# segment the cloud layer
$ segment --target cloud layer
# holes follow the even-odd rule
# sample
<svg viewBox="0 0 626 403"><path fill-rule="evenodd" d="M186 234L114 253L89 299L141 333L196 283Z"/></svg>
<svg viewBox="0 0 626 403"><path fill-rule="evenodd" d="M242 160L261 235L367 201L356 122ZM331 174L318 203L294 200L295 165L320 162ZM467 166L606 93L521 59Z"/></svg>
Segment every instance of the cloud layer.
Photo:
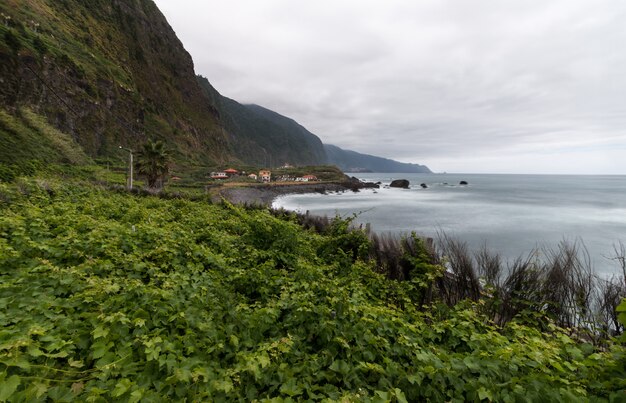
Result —
<svg viewBox="0 0 626 403"><path fill-rule="evenodd" d="M197 73L205 75L220 92L241 102L260 104L297 120L325 142L366 153L429 165L433 170L453 172L571 173L626 173L626 53L621 45L626 43L626 3L620 0L478 0L472 1L450 0L323 0L312 2L285 0L243 0L201 2L189 0L155 0L194 59Z"/></svg>

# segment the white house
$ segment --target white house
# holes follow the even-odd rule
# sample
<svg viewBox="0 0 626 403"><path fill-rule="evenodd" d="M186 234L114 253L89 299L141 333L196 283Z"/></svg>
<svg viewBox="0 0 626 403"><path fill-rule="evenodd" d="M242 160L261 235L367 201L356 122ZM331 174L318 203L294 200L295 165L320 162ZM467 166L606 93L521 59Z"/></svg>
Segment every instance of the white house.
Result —
<svg viewBox="0 0 626 403"><path fill-rule="evenodd" d="M213 179L228 179L229 175L225 172L211 172L209 176Z"/></svg>

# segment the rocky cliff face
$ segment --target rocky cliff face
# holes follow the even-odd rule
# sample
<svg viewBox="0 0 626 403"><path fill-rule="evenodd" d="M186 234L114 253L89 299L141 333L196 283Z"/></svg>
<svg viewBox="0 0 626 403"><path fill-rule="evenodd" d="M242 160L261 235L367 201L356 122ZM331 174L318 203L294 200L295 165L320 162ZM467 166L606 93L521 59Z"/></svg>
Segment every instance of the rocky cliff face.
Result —
<svg viewBox="0 0 626 403"><path fill-rule="evenodd" d="M164 139L180 157L201 162L221 162L231 159L236 140L229 138L209 100L205 97L196 80L192 60L163 16L151 0L4 0L0 5L0 105L10 112L26 106L46 118L52 125L69 134L92 156L115 155L118 144L134 147L149 138Z"/></svg>

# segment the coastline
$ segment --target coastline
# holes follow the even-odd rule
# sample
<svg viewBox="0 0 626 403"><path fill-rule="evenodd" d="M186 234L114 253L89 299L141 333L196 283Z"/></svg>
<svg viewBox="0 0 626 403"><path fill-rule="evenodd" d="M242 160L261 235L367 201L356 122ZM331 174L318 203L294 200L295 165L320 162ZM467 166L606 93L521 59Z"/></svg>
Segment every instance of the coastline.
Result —
<svg viewBox="0 0 626 403"><path fill-rule="evenodd" d="M366 182L362 182L354 177L348 180L339 182L296 183L276 184L265 184L250 186L241 186L219 189L212 198L215 203L223 199L235 204L271 206L275 199L280 196L289 194L324 193L330 192L357 191L364 188L379 188L377 184Z"/></svg>

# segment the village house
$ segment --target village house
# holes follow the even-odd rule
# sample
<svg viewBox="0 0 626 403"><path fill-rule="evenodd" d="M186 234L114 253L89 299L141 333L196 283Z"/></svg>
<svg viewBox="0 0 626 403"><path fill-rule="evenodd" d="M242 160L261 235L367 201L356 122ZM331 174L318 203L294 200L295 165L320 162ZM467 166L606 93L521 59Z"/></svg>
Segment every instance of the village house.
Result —
<svg viewBox="0 0 626 403"><path fill-rule="evenodd" d="M258 176L256 174L252 173L248 175L248 179L249 178L256 181L257 179L258 181Z"/></svg>
<svg viewBox="0 0 626 403"><path fill-rule="evenodd" d="M261 180L261 181L266 183L271 181L271 171L267 170L260 170L259 172L259 176Z"/></svg>
<svg viewBox="0 0 626 403"><path fill-rule="evenodd" d="M295 177L288 175L283 175L279 177L278 176L277 181L286 182L295 181Z"/></svg>
<svg viewBox="0 0 626 403"><path fill-rule="evenodd" d="M221 172L221 171L219 172L212 172L210 173L210 177L213 179L228 179L229 175L225 172Z"/></svg>
<svg viewBox="0 0 626 403"><path fill-rule="evenodd" d="M305 182L318 181L318 179L316 176L312 175L304 175L304 176L296 178L295 180L299 182Z"/></svg>
<svg viewBox="0 0 626 403"><path fill-rule="evenodd" d="M225 172L229 177L233 176L237 176L239 173L239 171L235 169L231 168L224 170L224 174Z"/></svg>

